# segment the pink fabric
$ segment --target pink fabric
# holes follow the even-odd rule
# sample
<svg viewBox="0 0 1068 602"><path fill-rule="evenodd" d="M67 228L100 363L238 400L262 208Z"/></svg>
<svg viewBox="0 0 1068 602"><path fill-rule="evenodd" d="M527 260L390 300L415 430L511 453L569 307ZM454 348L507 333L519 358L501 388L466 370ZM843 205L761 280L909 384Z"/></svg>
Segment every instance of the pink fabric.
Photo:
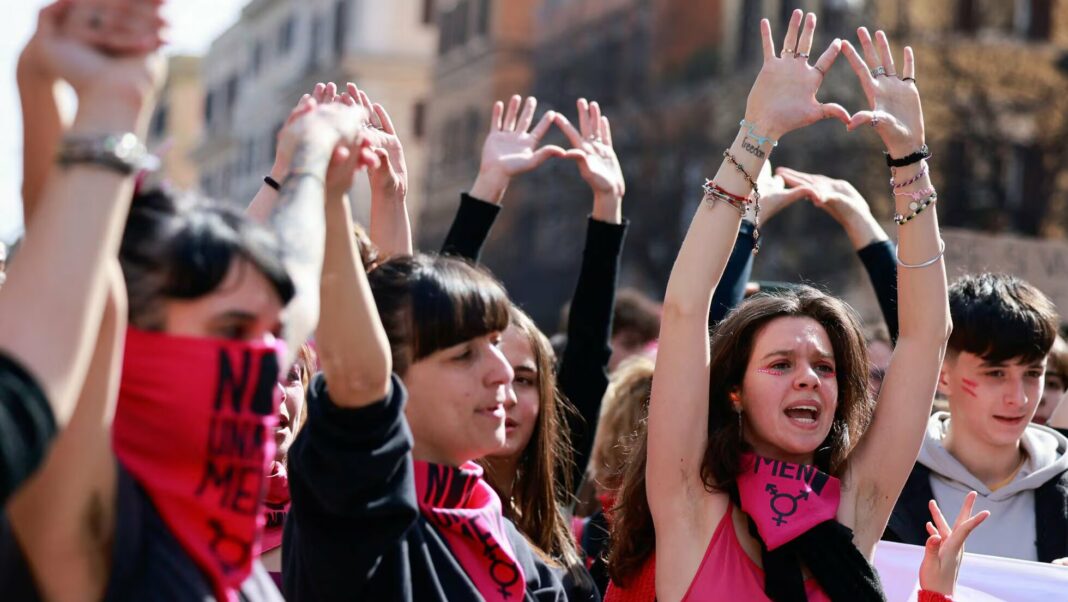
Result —
<svg viewBox="0 0 1068 602"><path fill-rule="evenodd" d="M764 592L764 573L745 552L737 538L732 518L733 505L728 505L727 511L714 532L705 555L683 601L736 600L771 602ZM806 595L810 602L830 602L830 598L821 590L815 579L806 579L805 584Z"/></svg>
<svg viewBox="0 0 1068 602"><path fill-rule="evenodd" d="M821 472L813 465L801 465L760 457L748 453L742 455L742 470L737 479L737 483L742 508L756 523L757 529L769 550L773 550L790 541L822 522L836 519L841 495L840 481L836 478Z"/></svg>
<svg viewBox="0 0 1068 602"><path fill-rule="evenodd" d="M501 502L495 491L482 478L482 467L472 462L466 463L459 468L414 461L416 492L421 513L439 530L467 575L484 598L491 602L516 602L524 599L526 588L525 578L506 533Z"/></svg>
<svg viewBox="0 0 1068 602"><path fill-rule="evenodd" d="M113 424L113 448L120 461L146 491L173 535L211 581L217 600L237 601L237 592L251 572L253 560L259 556L259 538L264 519L261 507L269 464L274 455L274 438L280 389L276 386L282 343L238 343L221 340L170 336L129 328L127 332L119 401Z"/></svg>
<svg viewBox="0 0 1068 602"><path fill-rule="evenodd" d="M280 547L282 542L284 521L290 507L290 498L287 469L283 462L273 461L267 477L267 490L264 507L265 525L262 541L262 554Z"/></svg>

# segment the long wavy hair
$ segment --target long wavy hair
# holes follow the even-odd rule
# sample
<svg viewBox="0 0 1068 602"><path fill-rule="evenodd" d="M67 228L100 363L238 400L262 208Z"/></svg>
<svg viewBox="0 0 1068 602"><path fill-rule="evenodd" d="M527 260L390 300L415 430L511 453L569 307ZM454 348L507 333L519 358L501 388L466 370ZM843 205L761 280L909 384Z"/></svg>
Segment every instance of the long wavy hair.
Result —
<svg viewBox="0 0 1068 602"><path fill-rule="evenodd" d="M869 424L874 406L868 390L868 360L861 323L854 311L844 302L809 286L800 286L791 290L755 296L743 302L720 323L711 337L708 430L708 440L701 467L702 482L708 492L727 492L734 483L739 472L740 455L752 448L744 440L728 394L740 388L751 357L756 337L771 320L787 317L809 317L822 326L831 342L835 358L838 389L838 404L829 434L815 451L814 463L823 471L839 478L847 469L850 453ZM609 559L613 579L622 584L640 566L655 547L655 537L645 489L645 440L642 436L628 460L621 493L615 513Z"/></svg>
<svg viewBox="0 0 1068 602"><path fill-rule="evenodd" d="M558 389L556 379L556 359L550 342L526 313L512 305L510 313L510 325L514 325L531 347L538 374L537 379L539 402L539 411L529 442L521 453L510 500L502 495L506 516L514 521L519 530L552 561L567 566L579 565L580 561L564 510L572 490L571 480L573 457L568 429L564 427L565 412L575 411ZM507 489L501 481L503 476L494 472L492 456L479 461L486 469L486 479L500 494Z"/></svg>

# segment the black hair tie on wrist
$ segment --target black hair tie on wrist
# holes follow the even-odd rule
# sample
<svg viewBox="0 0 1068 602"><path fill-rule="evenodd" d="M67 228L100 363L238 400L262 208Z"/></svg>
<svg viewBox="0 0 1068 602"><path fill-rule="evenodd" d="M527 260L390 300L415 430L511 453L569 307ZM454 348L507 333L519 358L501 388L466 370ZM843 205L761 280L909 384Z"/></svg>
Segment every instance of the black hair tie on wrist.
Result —
<svg viewBox="0 0 1068 602"><path fill-rule="evenodd" d="M274 178L269 175L264 177L263 181L267 185L276 191L280 191L281 186Z"/></svg>
<svg viewBox="0 0 1068 602"><path fill-rule="evenodd" d="M930 158L932 154L925 143L915 152L904 157L897 159L892 158L890 154L884 151L886 162L889 167L904 167L918 162L922 160Z"/></svg>

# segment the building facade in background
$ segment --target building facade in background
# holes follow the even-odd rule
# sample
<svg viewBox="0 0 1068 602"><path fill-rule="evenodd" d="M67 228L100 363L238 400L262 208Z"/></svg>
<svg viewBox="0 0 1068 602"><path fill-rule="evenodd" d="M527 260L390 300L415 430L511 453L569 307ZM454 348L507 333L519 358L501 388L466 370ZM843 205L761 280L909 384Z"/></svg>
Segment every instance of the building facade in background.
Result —
<svg viewBox="0 0 1068 602"><path fill-rule="evenodd" d="M432 79L432 103L428 106L427 121L430 136L425 206L420 221L422 225L418 238L425 250L440 246L458 204L460 192L469 189L478 171L481 147L489 127L492 105L495 100L507 100L513 93L526 94L530 89L533 70L531 58L537 0L437 0L436 13L439 34Z"/></svg>
<svg viewBox="0 0 1068 602"><path fill-rule="evenodd" d="M168 75L166 83L159 97L150 125L147 143L151 151L161 158L161 171L165 180L180 189L187 190L197 189L200 184L199 169L192 156L203 134L204 120L202 106L204 94L200 73L201 58L193 56L172 56L168 62Z"/></svg>
<svg viewBox="0 0 1068 602"><path fill-rule="evenodd" d="M425 114L430 92L430 74L437 35L433 0L252 0L244 9L238 22L214 41L203 63L205 134L195 154L202 189L208 194L246 204L255 194L273 163L276 135L295 103L318 82L353 82L388 111L402 141L409 173L409 209L414 218L420 216L421 191L425 189ZM352 193L355 217L367 223L369 194L365 177L360 176Z"/></svg>
<svg viewBox="0 0 1068 602"><path fill-rule="evenodd" d="M718 168L723 148L736 132L750 86L761 65L760 18L769 18L778 44L793 9L811 10L820 17L813 57L837 36L855 41L857 25L886 29L899 57L906 42L916 49L935 182L940 190L939 212L944 225L1062 240L1068 232L1068 97L1063 97L1068 66L1068 9L1061 0L882 0L541 0L519 3L493 0L448 4L469 11L467 24L486 4L489 15L488 41L469 40L455 49L446 42L457 26L453 12L438 10L442 46L435 68L433 96L444 105L430 108L433 175L428 180L425 245L438 245L456 207L456 195L475 178L491 102L514 92L535 94L540 112L552 108L574 118L576 97L599 100L610 119L628 187L623 214L632 220L623 259L622 282L660 297L691 216L700 200L700 184ZM552 329L560 306L569 299L578 270L591 195L572 164L554 160L512 184L483 259L540 323ZM876 318L879 310L844 232L828 215L804 201L782 213L764 227L765 245L755 264L755 279L817 282L843 295L867 317ZM787 136L772 158L772 163L849 180L860 190L893 237L896 233L879 139L867 129L849 135L839 123L825 122ZM840 58L827 77L819 99L838 102L853 111L869 108L847 62ZM520 3L534 16L528 34L504 44L493 24L512 18ZM493 88L506 64L511 73L523 73L526 60L530 79L513 78L514 89ZM566 143L554 133L548 142Z"/></svg>

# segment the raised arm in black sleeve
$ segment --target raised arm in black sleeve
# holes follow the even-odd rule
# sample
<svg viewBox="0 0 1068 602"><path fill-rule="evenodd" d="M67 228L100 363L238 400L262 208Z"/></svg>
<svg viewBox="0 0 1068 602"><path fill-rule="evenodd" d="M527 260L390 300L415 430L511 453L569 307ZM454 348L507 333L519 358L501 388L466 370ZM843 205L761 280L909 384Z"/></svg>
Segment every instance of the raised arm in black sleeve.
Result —
<svg viewBox="0 0 1068 602"><path fill-rule="evenodd" d="M31 374L15 361L0 353L0 506L6 503L8 498L39 466L55 434L56 428L54 416L44 392Z"/></svg>
<svg viewBox="0 0 1068 602"><path fill-rule="evenodd" d="M754 234L754 226L751 222L743 220L741 224L736 242L721 279L714 292L709 318L709 326L710 330L717 324L724 319L729 312L743 301L746 287L752 272L754 255L752 253L755 241Z"/></svg>
<svg viewBox="0 0 1068 602"><path fill-rule="evenodd" d="M620 259L628 221L616 225L590 218L580 272L569 313L567 343L561 361L558 381L560 390L578 411L578 415L568 414L568 424L574 456L573 484L577 487L585 470L591 452L602 400L608 385L608 365L611 354L610 340Z"/></svg>
<svg viewBox="0 0 1068 602"><path fill-rule="evenodd" d="M499 205L483 201L470 196L466 193L462 193L459 208L442 247L442 254L462 257L476 263L479 261L480 255L491 228L501 208Z"/></svg>
<svg viewBox="0 0 1068 602"><path fill-rule="evenodd" d="M370 406L356 409L339 408L330 400L324 377L317 375L310 385L307 403L308 421L289 451L288 462L291 509L286 521L283 546L284 590L288 601L369 599L368 584L383 564L395 567L407 566L402 538L418 517L411 450L412 436L402 413L407 396L401 380L394 375L387 398ZM407 580L401 574L394 580L382 579L396 587Z"/></svg>
<svg viewBox="0 0 1068 602"><path fill-rule="evenodd" d="M857 252L870 279L887 327L891 341L896 344L899 332L898 319L897 286L895 250L893 245L888 239L871 243Z"/></svg>

